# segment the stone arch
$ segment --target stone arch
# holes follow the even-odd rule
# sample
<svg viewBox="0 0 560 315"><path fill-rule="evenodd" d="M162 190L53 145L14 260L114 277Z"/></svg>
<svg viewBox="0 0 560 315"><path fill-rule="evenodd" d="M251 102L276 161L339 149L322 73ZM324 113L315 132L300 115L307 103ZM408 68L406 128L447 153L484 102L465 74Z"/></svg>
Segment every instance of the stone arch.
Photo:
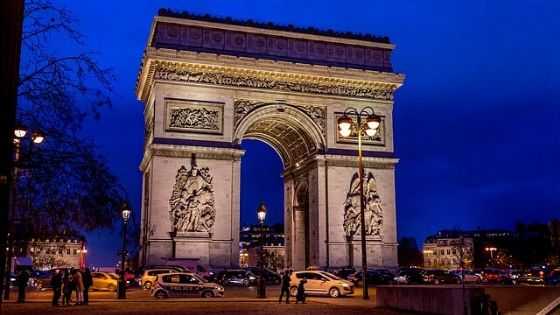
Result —
<svg viewBox="0 0 560 315"><path fill-rule="evenodd" d="M235 123L235 128L233 136L233 142L237 144L241 143L243 139L255 139L260 140L268 144L278 153L282 160L285 169L289 169L298 163L307 159L313 155L324 150L326 140L320 128L310 116L298 108L292 105L281 103L257 103L243 113Z"/></svg>

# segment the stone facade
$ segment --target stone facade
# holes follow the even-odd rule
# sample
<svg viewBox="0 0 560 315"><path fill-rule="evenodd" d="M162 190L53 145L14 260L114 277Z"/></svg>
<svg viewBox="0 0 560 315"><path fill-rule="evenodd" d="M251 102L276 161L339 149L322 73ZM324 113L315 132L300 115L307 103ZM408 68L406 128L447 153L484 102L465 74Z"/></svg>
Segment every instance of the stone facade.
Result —
<svg viewBox="0 0 560 315"><path fill-rule="evenodd" d="M397 267L395 190L394 173L397 160L393 154L393 93L402 84L404 76L390 72L390 55L393 45L373 41L314 35L184 18L156 16L138 79L137 96L145 105L145 149L140 168L144 175L141 243L143 263L156 264L177 260L191 260L202 265L214 267L233 267L239 265L240 165L244 152L239 145L245 139L258 139L272 146L282 158L284 168L285 264L299 270L307 266L338 267L359 264L361 257L359 234L346 228L354 200L357 171L356 143L351 139L342 139L338 136L336 119L348 107L363 108L370 105L383 120L378 135L364 141L364 160L368 189L368 223L367 237L368 263L372 266ZM301 58L295 62L276 56L282 54L281 47L270 48L265 56L242 54L217 43L217 35L195 39L189 31L211 29L230 38L229 46L253 36L268 38L283 38L288 43L297 39L310 45L319 42L328 47L354 47L358 50L381 52L381 57L356 64L316 56Z"/></svg>

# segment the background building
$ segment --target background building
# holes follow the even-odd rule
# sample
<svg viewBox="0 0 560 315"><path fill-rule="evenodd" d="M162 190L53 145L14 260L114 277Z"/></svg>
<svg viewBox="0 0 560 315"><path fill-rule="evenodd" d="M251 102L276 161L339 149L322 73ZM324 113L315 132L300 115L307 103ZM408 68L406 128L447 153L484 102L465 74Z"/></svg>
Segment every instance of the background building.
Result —
<svg viewBox="0 0 560 315"><path fill-rule="evenodd" d="M284 227L281 223L269 226L263 226L261 231L261 227L257 225L246 226L241 229L240 236L240 267L254 267L258 265L259 259L259 246L263 240L265 244L263 245L265 266L273 270L282 270L286 265L286 253L284 243Z"/></svg>
<svg viewBox="0 0 560 315"><path fill-rule="evenodd" d="M478 268L494 267L499 268L528 268L535 265L549 265L556 266L560 265L560 224L558 220L551 220L548 224L540 223L525 224L521 223L516 224L514 230L496 229L467 231L455 230L443 230L425 239L423 251L424 267L451 269L455 268L456 255L453 251L461 237L465 240L469 240L467 247L471 249L471 268Z"/></svg>
<svg viewBox="0 0 560 315"><path fill-rule="evenodd" d="M424 268L438 268L451 270L454 269L458 269L462 267L467 268L472 268L473 264L473 259L474 245L473 238L466 235L459 231L439 231L436 235L428 237L425 242L423 250L424 264Z"/></svg>
<svg viewBox="0 0 560 315"><path fill-rule="evenodd" d="M27 238L19 238L14 244L13 251L14 255L12 263L12 272L19 266L29 266L36 270L47 270L58 267L68 267L81 268L85 267L87 263L86 259L87 251L85 238L79 235L66 234L62 235L32 235Z"/></svg>

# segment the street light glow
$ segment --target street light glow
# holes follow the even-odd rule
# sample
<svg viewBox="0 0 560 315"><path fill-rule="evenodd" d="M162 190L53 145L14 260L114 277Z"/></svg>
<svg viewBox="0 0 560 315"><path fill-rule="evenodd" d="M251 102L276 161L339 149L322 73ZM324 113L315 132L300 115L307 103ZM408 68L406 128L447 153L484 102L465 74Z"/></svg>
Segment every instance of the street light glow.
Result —
<svg viewBox="0 0 560 315"><path fill-rule="evenodd" d="M36 144L40 144L44 141L45 137L40 131L36 131L32 133L32 141Z"/></svg>
<svg viewBox="0 0 560 315"><path fill-rule="evenodd" d="M131 210L129 208L127 204L124 204L122 210L122 216L123 220L125 223L128 222L129 219L131 214Z"/></svg>
<svg viewBox="0 0 560 315"><path fill-rule="evenodd" d="M14 130L14 134L16 138L20 139L24 137L27 133L27 131L24 127L20 126L17 126Z"/></svg>
<svg viewBox="0 0 560 315"><path fill-rule="evenodd" d="M267 212L266 205L263 203L261 203L258 208L257 211L257 216L260 224L264 223L266 216L266 210Z"/></svg>

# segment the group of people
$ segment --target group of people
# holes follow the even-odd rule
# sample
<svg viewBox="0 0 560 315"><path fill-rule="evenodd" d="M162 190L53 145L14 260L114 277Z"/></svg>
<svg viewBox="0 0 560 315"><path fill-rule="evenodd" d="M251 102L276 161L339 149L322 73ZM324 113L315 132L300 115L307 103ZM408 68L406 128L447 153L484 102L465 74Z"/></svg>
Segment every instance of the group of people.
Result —
<svg viewBox="0 0 560 315"><path fill-rule="evenodd" d="M62 306L70 305L73 303L72 298L74 292L75 294L75 301L74 305L87 305L89 301L88 292L93 283L92 275L89 269L87 268L82 272L81 270L73 268L69 270L56 270L51 279L51 284L53 291L52 305L56 306L60 305L60 300L62 296Z"/></svg>
<svg viewBox="0 0 560 315"><path fill-rule="evenodd" d="M290 291L290 281L292 270L287 270L282 273L281 284L281 293L279 299L279 305L281 302L285 294L285 303L289 305ZM297 288L296 299L296 304L301 303L305 304L305 300L306 298L305 293L305 289L304 284L305 286L306 281L305 279L301 279L298 284Z"/></svg>

